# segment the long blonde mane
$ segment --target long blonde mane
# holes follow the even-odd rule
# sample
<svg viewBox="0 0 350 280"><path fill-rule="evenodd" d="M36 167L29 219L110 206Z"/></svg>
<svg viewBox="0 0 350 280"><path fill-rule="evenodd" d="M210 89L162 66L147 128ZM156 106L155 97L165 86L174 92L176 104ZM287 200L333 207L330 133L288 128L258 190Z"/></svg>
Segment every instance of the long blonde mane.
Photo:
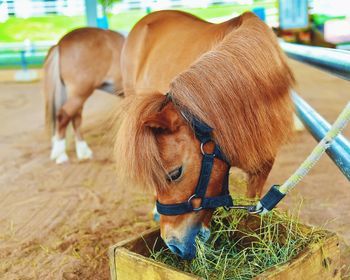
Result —
<svg viewBox="0 0 350 280"><path fill-rule="evenodd" d="M257 172L265 162L275 158L278 147L288 138L292 125L292 108L289 92L294 80L285 58L272 31L252 14L245 14L240 17L237 27L230 32L210 51L201 56L190 68L176 77L172 82L170 88L175 104L179 110L186 110L215 129L213 134L216 141L232 164L252 173ZM155 137L150 130L144 129L143 124L144 119L160 110L165 98L163 94L151 94L147 96L135 97L129 102L116 137L115 148L117 160L117 171L120 179L140 185L152 186L160 188L166 185L164 170Z"/></svg>

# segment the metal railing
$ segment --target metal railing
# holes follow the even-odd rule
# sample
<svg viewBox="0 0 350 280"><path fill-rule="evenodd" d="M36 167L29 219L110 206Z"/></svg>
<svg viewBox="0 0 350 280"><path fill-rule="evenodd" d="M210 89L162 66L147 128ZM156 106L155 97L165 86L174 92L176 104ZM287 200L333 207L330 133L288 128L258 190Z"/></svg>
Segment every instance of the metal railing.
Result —
<svg viewBox="0 0 350 280"><path fill-rule="evenodd" d="M297 94L293 91L292 98L296 107L296 112L299 117L307 129L311 134L317 141L321 141L325 136L332 126L316 111L304 100ZM330 148L328 148L326 152L350 182L350 141L340 134L334 140Z"/></svg>
<svg viewBox="0 0 350 280"><path fill-rule="evenodd" d="M307 46L288 43L280 42L282 48L290 58L301 61L326 71L343 79L350 80L350 52L326 48ZM319 141L326 135L331 126L325 119L304 100L297 94L293 91L292 98L295 105L297 114L307 129L316 140ZM340 134L335 139L331 146L326 152L350 182L350 141Z"/></svg>
<svg viewBox="0 0 350 280"><path fill-rule="evenodd" d="M42 65L48 50L51 46L55 44L55 42L49 41L45 41L37 42L33 43L29 41L26 41L22 43L8 43L0 45L0 67L5 67L12 66L16 67L20 66L22 69L26 69L30 66L38 67Z"/></svg>
<svg viewBox="0 0 350 280"><path fill-rule="evenodd" d="M281 40L280 45L285 52L290 58L307 63L313 66L320 68L340 77L347 80L350 80L350 52L345 50L341 50L321 47L309 46L302 45L283 42Z"/></svg>

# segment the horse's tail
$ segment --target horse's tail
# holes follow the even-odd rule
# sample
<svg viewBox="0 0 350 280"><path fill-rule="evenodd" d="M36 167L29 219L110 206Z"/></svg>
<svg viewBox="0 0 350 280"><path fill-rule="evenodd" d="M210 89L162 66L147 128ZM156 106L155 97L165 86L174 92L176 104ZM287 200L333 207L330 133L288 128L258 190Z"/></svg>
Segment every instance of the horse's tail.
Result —
<svg viewBox="0 0 350 280"><path fill-rule="evenodd" d="M63 105L66 99L65 87L61 79L59 63L60 58L59 49L57 44L50 49L45 61L44 68L44 87L45 109L45 121L47 133L51 136L55 134L56 117L57 113Z"/></svg>

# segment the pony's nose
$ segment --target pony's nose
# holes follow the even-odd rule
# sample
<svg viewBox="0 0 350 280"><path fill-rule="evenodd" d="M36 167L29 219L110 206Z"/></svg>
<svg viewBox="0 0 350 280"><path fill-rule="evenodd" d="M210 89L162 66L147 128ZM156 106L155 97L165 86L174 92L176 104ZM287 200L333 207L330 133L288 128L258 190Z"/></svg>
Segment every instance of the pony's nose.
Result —
<svg viewBox="0 0 350 280"><path fill-rule="evenodd" d="M176 254L180 257L185 260L191 260L195 257L196 253L196 248L194 244L184 244L179 242L175 239L171 239L168 243L167 241L166 244L171 251L175 254Z"/></svg>

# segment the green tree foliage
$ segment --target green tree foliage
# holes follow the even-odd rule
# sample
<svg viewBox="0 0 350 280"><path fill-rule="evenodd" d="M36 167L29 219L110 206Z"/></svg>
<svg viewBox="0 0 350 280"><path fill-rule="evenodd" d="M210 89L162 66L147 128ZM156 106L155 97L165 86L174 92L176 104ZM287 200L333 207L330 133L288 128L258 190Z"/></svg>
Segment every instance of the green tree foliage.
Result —
<svg viewBox="0 0 350 280"><path fill-rule="evenodd" d="M98 0L98 2L102 5L103 11L104 16L107 16L107 13L109 9L111 9L114 4L118 2L120 2L123 0Z"/></svg>

